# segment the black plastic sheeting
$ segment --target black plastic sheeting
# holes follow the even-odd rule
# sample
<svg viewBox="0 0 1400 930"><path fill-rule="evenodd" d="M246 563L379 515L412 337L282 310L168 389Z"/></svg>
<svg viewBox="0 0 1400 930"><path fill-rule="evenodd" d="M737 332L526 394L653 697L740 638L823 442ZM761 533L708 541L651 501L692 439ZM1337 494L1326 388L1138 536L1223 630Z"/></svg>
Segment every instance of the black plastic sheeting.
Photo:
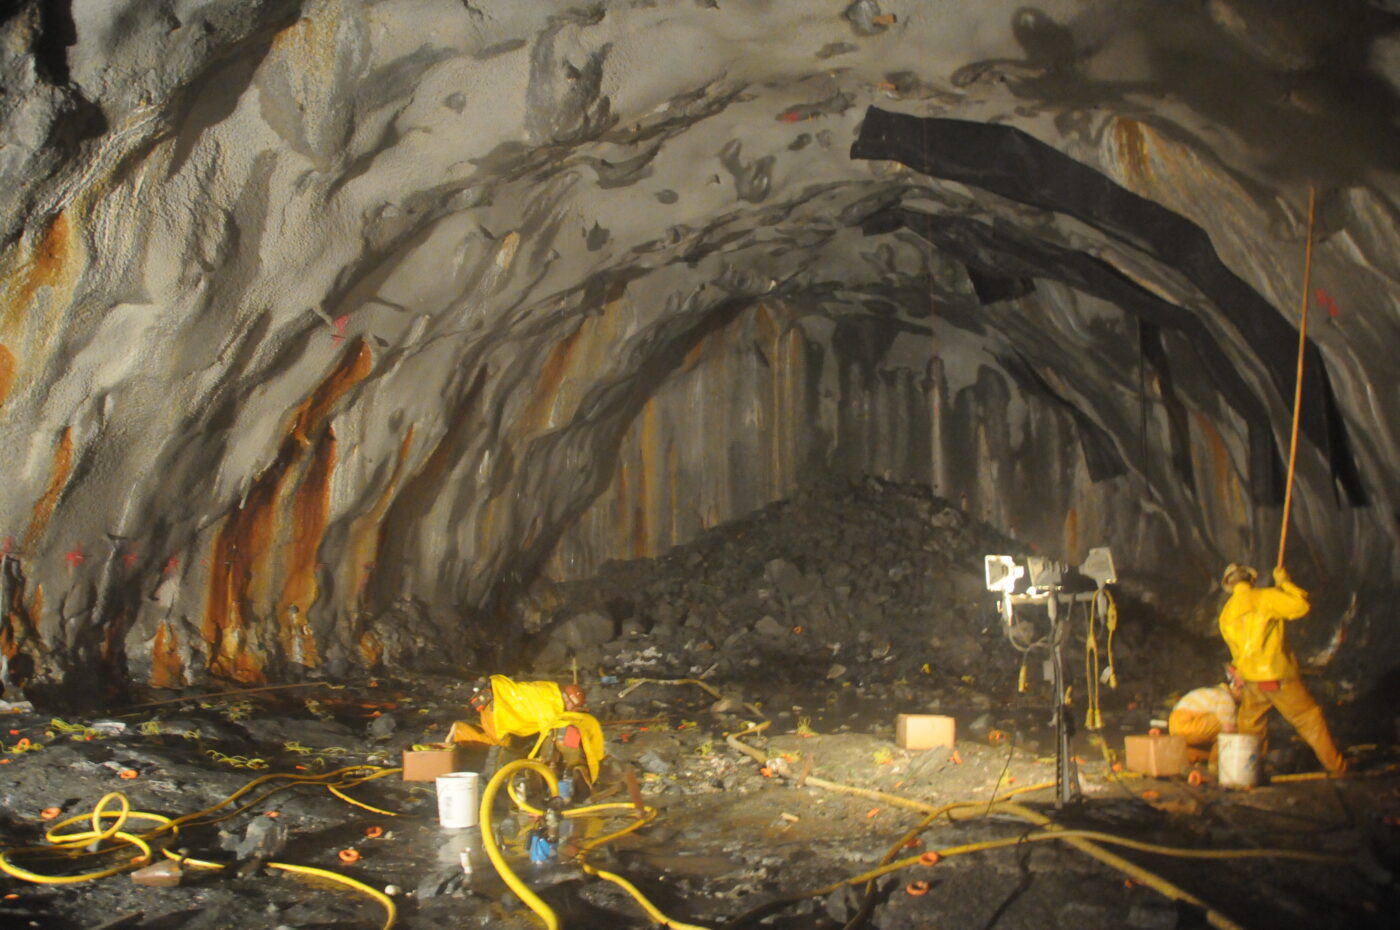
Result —
<svg viewBox="0 0 1400 930"><path fill-rule="evenodd" d="M1257 502L1268 504L1282 502L1281 463L1268 426L1267 410L1210 335L1203 322L1190 312L1154 295L1100 259L1025 235L1009 223L998 221L990 224L964 216L938 216L895 206L867 217L861 228L870 235L907 228L971 268L1014 276L1055 280L1111 303L1155 325L1180 329L1192 341L1211 380L1248 425L1250 486Z"/></svg>
<svg viewBox="0 0 1400 930"><path fill-rule="evenodd" d="M897 161L925 175L978 187L1018 202L1069 215L1160 260L1189 279L1244 337L1261 361L1285 405L1292 409L1299 333L1283 315L1221 261L1205 231L1187 219L1114 183L1103 175L1014 127L942 118L922 118L869 107L850 157ZM1219 390L1250 424L1250 488L1259 503L1282 502L1282 472L1265 405L1242 379L1193 312L1159 299L1098 259L1022 235L1005 224L988 224L958 217L937 217L898 208L867 224L868 233L906 225L986 276L1047 278L1062 281L1113 302L1159 326L1179 329L1191 336ZM1307 343L1300 429L1328 458L1335 482L1352 506L1365 506L1367 498L1323 360L1314 343Z"/></svg>

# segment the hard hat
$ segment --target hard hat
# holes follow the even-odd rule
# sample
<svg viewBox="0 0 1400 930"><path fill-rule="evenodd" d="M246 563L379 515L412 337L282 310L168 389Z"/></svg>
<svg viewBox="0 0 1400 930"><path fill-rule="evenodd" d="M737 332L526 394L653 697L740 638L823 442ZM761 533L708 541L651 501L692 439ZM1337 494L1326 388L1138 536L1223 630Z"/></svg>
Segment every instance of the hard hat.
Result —
<svg viewBox="0 0 1400 930"><path fill-rule="evenodd" d="M586 699L584 691L577 685L573 684L567 684L562 687L561 691L564 701L566 710L574 710L585 705Z"/></svg>
<svg viewBox="0 0 1400 930"><path fill-rule="evenodd" d="M1258 573L1253 567L1237 563L1231 563L1226 568L1221 579L1222 587L1229 591L1233 584L1241 580L1246 580L1251 584L1258 578Z"/></svg>

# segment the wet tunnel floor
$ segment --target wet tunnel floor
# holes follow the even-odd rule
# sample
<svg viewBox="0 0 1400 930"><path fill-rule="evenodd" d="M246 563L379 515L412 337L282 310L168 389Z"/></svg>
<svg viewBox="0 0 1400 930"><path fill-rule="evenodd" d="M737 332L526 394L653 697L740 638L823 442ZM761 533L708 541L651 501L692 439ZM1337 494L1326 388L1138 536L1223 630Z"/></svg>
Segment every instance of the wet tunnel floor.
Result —
<svg viewBox="0 0 1400 930"><path fill-rule="evenodd" d="M611 761L593 799L626 800L625 769L637 771L644 801L660 811L654 823L595 852L590 862L632 880L667 916L702 926L841 928L858 912L862 895L842 888L740 924L737 919L767 902L832 885L871 868L921 815L878 800L795 784L809 756L811 777L940 805L954 801L986 802L996 792L1052 780L1047 710L1028 695L997 705L965 685L893 684L809 690L747 685L734 698L761 703L774 722L764 734L746 738L788 776L763 777L757 762L728 748L723 739L756 717L689 685L641 684L618 700L626 681L591 688L592 703L605 721ZM479 832L440 830L432 787L390 776L347 791L354 799L400 816L377 815L310 786L282 792L229 821L185 830L172 845L231 865L220 873L188 871L180 888L141 887L124 874L75 885L36 885L5 877L0 926L59 928L377 927L383 912L369 897L320 880L295 878L259 867L265 858L329 869L379 888L398 886L399 928L541 926L504 887L481 852ZM123 790L137 809L175 816L212 805L254 777L278 770L302 774L365 762L393 764L402 746L438 737L461 712L464 689L454 681L422 680L345 688L316 687L169 706L106 719L128 724L123 734L93 718L66 720L72 732L35 713L9 715L8 747L27 737L44 749L6 753L3 836L6 848L39 843L45 807L61 807L63 817L84 813L107 791ZM1181 780L1113 777L1100 748L1080 733L1082 801L1058 811L1047 789L1019 798L1065 827L1096 830L1150 843L1194 849L1285 849L1336 854L1337 863L1261 859L1193 860L1123 849L1114 851L1179 885L1243 927L1392 927L1400 851L1400 782L1394 745L1359 749L1356 775L1342 780L1292 782L1240 792ZM865 927L890 928L1207 927L1202 909L1172 901L1062 843L1025 841L1010 847L947 857L933 866L915 866L880 879ZM565 863L529 864L519 844L531 821L501 806L497 828L520 874L558 911L565 927L644 927L651 924L624 892ZM908 854L1037 833L1024 822L999 815L935 823ZM893 713L916 709L949 713L963 730L956 749L908 753L893 743ZM1122 706L1106 741L1111 748L1150 721ZM577 821L575 841L620 822ZM266 835L269 809L286 840L281 850ZM35 870L76 868L19 857ZM342 849L357 850L358 862L340 862ZM927 893L909 894L912 881L927 881Z"/></svg>

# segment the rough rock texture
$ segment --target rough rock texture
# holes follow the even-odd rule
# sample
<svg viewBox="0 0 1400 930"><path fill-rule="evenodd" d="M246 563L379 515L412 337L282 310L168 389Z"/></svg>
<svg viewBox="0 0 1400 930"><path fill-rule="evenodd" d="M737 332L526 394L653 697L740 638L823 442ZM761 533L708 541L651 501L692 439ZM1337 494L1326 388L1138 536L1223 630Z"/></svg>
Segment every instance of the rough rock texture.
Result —
<svg viewBox="0 0 1400 930"><path fill-rule="evenodd" d="M0 21L0 436L10 455L0 504L7 681L186 683L209 675L248 682L361 665L450 660L465 644L508 642L515 598L541 574L579 578L610 558L652 555L833 472L918 482L1047 554L1072 560L1106 542L1143 598L1207 596L1222 561L1274 559L1294 376L1278 367L1298 308L1308 185L1320 188L1310 379L1325 377L1333 404L1309 391L1288 560L1329 618L1355 601L1356 619L1339 661L1370 679L1394 664L1400 441L1397 406L1400 40L1394 3L1347 0L1322 17L1301 2L896 4L868 2L600 2L576 7L509 0L79 0L10 5ZM870 107L1018 129L1101 180L1054 190L1031 183L1035 146L1008 141L979 172L932 170L922 151L851 158ZM1098 186L1206 237L1181 248L1075 200Z"/></svg>

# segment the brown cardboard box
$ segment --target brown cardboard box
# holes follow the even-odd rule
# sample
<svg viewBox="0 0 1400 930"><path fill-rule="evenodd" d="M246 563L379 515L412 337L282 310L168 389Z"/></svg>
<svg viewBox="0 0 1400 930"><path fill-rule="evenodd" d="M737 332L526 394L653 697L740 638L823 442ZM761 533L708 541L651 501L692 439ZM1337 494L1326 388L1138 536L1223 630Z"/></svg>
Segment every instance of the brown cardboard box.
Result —
<svg viewBox="0 0 1400 930"><path fill-rule="evenodd" d="M453 744L436 744L430 748L420 749L406 749L403 753L403 781L432 781L439 775L460 771L481 771L487 746Z"/></svg>
<svg viewBox="0 0 1400 930"><path fill-rule="evenodd" d="M1184 737L1160 734L1156 735L1132 735L1125 737L1126 766L1129 770L1151 776L1166 777L1179 775L1187 765L1186 743Z"/></svg>
<svg viewBox="0 0 1400 930"><path fill-rule="evenodd" d="M939 715L919 715L901 714L896 716L896 742L899 747L908 750L924 750L937 747L953 747L955 743L955 718Z"/></svg>

